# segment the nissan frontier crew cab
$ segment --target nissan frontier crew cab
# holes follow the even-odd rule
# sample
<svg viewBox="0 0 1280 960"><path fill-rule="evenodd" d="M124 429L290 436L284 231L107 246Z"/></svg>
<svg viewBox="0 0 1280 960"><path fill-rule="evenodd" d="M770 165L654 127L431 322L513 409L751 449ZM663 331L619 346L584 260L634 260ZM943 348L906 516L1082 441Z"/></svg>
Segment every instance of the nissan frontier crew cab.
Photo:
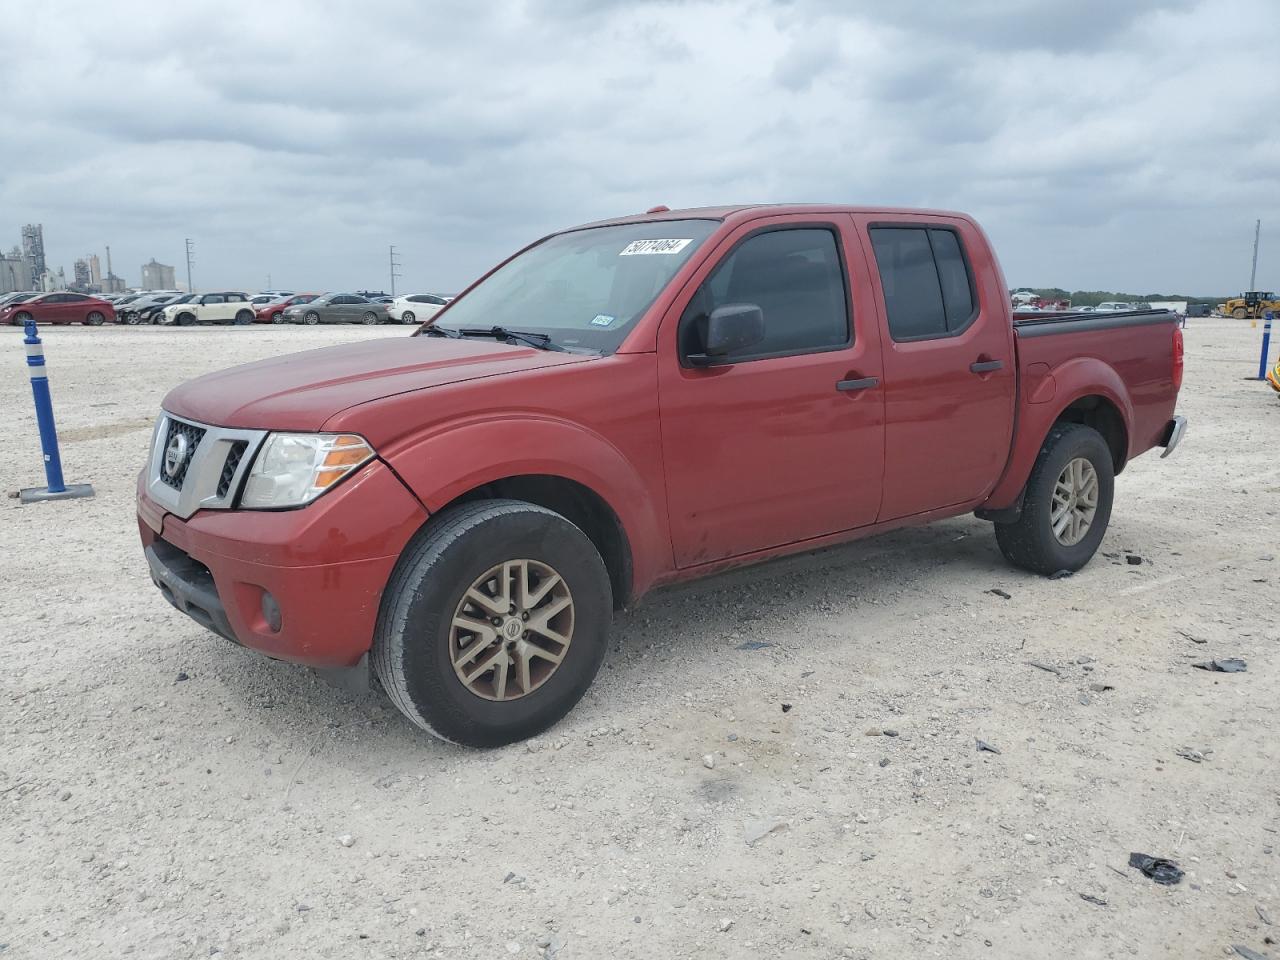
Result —
<svg viewBox="0 0 1280 960"><path fill-rule="evenodd" d="M613 612L660 585L971 511L993 522L997 544L1012 564L1044 575L1079 569L1092 558L1108 527L1116 476L1132 458L1158 446L1172 453L1186 425L1174 412L1184 366L1181 332L1167 311L1013 316L1002 271L979 224L956 212L826 206L751 206L651 212L571 229L540 239L496 267L414 333L265 360L197 378L167 394L137 491L139 530L153 579L170 603L224 638L274 657L358 677L371 669L396 706L423 729L452 742L489 747L535 735L565 715L588 688L604 657Z"/></svg>

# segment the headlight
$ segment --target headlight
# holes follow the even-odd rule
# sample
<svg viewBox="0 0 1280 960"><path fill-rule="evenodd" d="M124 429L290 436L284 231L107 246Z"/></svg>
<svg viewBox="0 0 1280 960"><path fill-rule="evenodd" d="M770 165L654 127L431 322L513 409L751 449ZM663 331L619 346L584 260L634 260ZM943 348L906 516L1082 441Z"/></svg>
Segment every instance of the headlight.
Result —
<svg viewBox="0 0 1280 960"><path fill-rule="evenodd" d="M243 508L257 509L301 506L312 501L374 456L374 451L361 436L346 434L301 434L273 433L268 436L251 469L240 503Z"/></svg>

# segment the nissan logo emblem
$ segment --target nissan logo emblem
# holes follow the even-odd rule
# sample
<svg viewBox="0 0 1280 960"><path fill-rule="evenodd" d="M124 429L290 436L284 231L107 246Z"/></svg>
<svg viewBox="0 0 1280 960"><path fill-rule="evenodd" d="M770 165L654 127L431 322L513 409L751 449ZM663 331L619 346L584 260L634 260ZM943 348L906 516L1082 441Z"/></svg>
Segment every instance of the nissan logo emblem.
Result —
<svg viewBox="0 0 1280 960"><path fill-rule="evenodd" d="M171 438L166 446L164 455L163 468L165 475L171 479L175 477L187 459L190 445L186 436L181 433L175 433Z"/></svg>

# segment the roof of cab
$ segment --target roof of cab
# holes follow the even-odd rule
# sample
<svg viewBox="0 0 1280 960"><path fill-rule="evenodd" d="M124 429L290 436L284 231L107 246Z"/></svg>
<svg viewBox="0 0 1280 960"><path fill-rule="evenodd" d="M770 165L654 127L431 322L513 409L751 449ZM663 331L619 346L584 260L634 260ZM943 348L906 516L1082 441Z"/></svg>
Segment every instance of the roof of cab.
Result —
<svg viewBox="0 0 1280 960"><path fill-rule="evenodd" d="M568 229L575 230L614 225L692 219L711 219L724 221L745 220L768 214L777 216L791 215L845 213L896 216L929 216L956 217L968 220L968 215L954 211L880 206L829 204L744 204L687 208L641 213L582 224Z"/></svg>

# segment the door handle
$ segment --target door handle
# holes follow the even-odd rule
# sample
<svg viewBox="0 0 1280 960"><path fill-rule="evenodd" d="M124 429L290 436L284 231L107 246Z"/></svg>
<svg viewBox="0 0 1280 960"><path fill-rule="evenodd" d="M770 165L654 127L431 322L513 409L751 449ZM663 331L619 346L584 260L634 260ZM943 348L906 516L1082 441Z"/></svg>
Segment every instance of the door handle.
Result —
<svg viewBox="0 0 1280 960"><path fill-rule="evenodd" d="M872 388L878 385L879 381L877 377L866 377L868 378L841 380L837 382L836 389L843 392L856 391Z"/></svg>
<svg viewBox="0 0 1280 960"><path fill-rule="evenodd" d="M1003 360L989 360L987 361L978 361L971 364L969 368L971 372L977 374L986 373L998 370L1003 367Z"/></svg>

